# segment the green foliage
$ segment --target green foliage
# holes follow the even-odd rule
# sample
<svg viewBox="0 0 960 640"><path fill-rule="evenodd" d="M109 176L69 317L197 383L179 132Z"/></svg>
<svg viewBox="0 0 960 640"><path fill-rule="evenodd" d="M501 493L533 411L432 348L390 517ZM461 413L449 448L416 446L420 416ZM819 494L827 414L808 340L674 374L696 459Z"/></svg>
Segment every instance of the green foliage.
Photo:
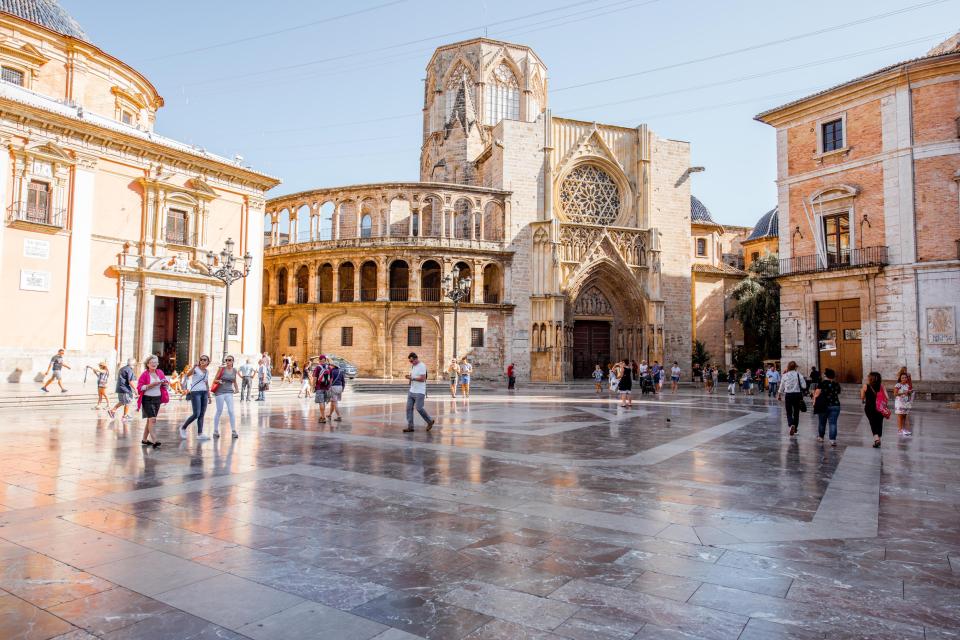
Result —
<svg viewBox="0 0 960 640"><path fill-rule="evenodd" d="M712 356L706 348L704 343L698 340L696 340L693 345L692 352L692 363L702 366L706 364L711 360Z"/></svg>
<svg viewBox="0 0 960 640"><path fill-rule="evenodd" d="M780 357L780 331L779 302L780 289L775 278L778 272L778 257L775 253L760 257L751 264L746 278L733 287L730 294L734 301L732 315L738 319L743 327L747 342L755 344L759 350L759 359Z"/></svg>
<svg viewBox="0 0 960 640"><path fill-rule="evenodd" d="M759 351L756 349L743 346L738 346L733 349L732 358L734 366L740 373L748 369L752 371L762 367L762 363L763 359Z"/></svg>

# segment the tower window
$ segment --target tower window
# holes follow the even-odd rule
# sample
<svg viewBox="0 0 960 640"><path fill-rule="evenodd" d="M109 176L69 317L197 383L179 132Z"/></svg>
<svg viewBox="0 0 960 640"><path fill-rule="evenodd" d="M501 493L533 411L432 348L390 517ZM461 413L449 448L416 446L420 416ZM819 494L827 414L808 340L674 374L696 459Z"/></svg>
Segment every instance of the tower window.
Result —
<svg viewBox="0 0 960 640"><path fill-rule="evenodd" d="M20 86L25 86L25 76L23 71L9 67L3 66L0 70L0 78L5 82L11 83Z"/></svg>
<svg viewBox="0 0 960 640"><path fill-rule="evenodd" d="M485 109L486 115L485 124L493 126L503 119L519 120L520 116L519 108L520 96L518 83L511 69L505 64L500 64L494 71L492 80L487 86L486 105Z"/></svg>
<svg viewBox="0 0 960 640"><path fill-rule="evenodd" d="M707 254L707 248L706 239L702 238L696 238L696 255L699 257L705 257Z"/></svg>
<svg viewBox="0 0 960 640"><path fill-rule="evenodd" d="M843 119L837 119L821 124L822 142L822 150L824 153L841 149L844 147Z"/></svg>

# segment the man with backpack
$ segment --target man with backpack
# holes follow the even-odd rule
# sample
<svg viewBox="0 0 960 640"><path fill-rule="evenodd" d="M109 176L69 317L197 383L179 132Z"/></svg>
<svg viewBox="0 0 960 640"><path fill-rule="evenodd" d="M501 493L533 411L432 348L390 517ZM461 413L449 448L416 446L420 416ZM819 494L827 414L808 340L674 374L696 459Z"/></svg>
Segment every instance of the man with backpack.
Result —
<svg viewBox="0 0 960 640"><path fill-rule="evenodd" d="M339 406L345 386L345 375L343 370L337 365L336 361L331 361L329 372L331 385L327 395L327 400L330 405L328 413L332 421L340 422L342 418L339 410Z"/></svg>
<svg viewBox="0 0 960 640"><path fill-rule="evenodd" d="M326 403L330 400L332 383L331 368L325 355L319 355L319 363L313 371L315 396L315 401L319 406L320 414L318 420L319 423L326 423Z"/></svg>

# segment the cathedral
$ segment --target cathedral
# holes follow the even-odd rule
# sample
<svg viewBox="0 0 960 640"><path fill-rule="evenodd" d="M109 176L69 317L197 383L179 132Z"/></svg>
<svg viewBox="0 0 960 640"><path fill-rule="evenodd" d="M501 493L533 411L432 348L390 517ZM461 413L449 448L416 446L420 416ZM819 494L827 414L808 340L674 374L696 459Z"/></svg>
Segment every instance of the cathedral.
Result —
<svg viewBox="0 0 960 640"><path fill-rule="evenodd" d="M263 349L274 354L291 354L301 362L314 353L334 354L355 363L362 377L403 377L409 352L416 351L438 377L453 357L470 359L479 378L497 378L511 362L522 380L557 382L590 375L594 364L629 359L678 363L689 372L693 319L690 143L659 137L645 125L630 128L558 117L550 112L546 64L528 47L479 37L438 48L426 66L420 181L325 187L269 199L264 216ZM450 293L459 280L464 297L454 302Z"/></svg>

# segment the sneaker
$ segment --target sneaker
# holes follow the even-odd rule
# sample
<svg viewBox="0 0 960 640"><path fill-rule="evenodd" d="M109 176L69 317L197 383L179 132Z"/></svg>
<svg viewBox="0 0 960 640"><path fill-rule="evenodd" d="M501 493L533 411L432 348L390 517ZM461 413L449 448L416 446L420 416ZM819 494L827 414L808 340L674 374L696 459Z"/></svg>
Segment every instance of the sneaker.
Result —
<svg viewBox="0 0 960 640"><path fill-rule="evenodd" d="M43 387L42 386L40 390L46 393L49 393L49 390L47 388Z"/></svg>
<svg viewBox="0 0 960 640"><path fill-rule="evenodd" d="M831 440L830 442L830 446L833 447L837 447L836 440Z"/></svg>
<svg viewBox="0 0 960 640"><path fill-rule="evenodd" d="M204 440L202 441L210 440L210 436L209 435L204 433L200 433L197 437L198 440Z"/></svg>
<svg viewBox="0 0 960 640"><path fill-rule="evenodd" d="M218 439L220 438L220 434L219 431L214 431L213 436L214 438Z"/></svg>
<svg viewBox="0 0 960 640"><path fill-rule="evenodd" d="M912 431L908 430L904 430L903 435L906 436L912 436Z"/></svg>
<svg viewBox="0 0 960 640"><path fill-rule="evenodd" d="M407 433L414 432L414 428L411 426L403 430L404 433Z"/></svg>
<svg viewBox="0 0 960 640"><path fill-rule="evenodd" d="M63 389L62 388L61 393L67 393L68 391L67 389Z"/></svg>
<svg viewBox="0 0 960 640"><path fill-rule="evenodd" d="M178 430L180 439L183 440L187 439L187 432L186 427L180 427Z"/></svg>
<svg viewBox="0 0 960 640"><path fill-rule="evenodd" d="M239 435L237 431L232 431L232 438L236 439L239 438Z"/></svg>
<svg viewBox="0 0 960 640"><path fill-rule="evenodd" d="M121 418L122 422L129 422L132 420L131 416L127 415L126 415Z"/></svg>
<svg viewBox="0 0 960 640"><path fill-rule="evenodd" d="M108 416L112 419L114 419L116 415L114 410L110 409L108 409L107 414L108 412Z"/></svg>

